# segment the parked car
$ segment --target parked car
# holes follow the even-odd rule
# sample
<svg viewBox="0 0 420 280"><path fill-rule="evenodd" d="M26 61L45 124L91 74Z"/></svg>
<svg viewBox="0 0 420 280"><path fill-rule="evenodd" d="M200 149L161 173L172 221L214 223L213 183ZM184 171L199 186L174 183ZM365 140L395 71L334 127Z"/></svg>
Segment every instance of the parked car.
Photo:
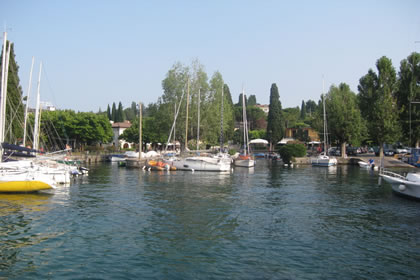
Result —
<svg viewBox="0 0 420 280"><path fill-rule="evenodd" d="M384 149L384 155L387 156L393 156L395 153L396 152L392 149Z"/></svg>
<svg viewBox="0 0 420 280"><path fill-rule="evenodd" d="M397 154L407 154L408 152L408 150L404 148L397 148L396 151Z"/></svg>

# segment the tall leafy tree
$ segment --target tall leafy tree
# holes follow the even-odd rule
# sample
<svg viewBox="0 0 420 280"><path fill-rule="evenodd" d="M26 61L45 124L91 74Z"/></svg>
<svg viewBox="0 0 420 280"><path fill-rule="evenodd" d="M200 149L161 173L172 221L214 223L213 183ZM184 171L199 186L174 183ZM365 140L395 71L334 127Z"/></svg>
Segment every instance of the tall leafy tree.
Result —
<svg viewBox="0 0 420 280"><path fill-rule="evenodd" d="M366 118L369 135L371 140L380 145L380 153L383 154L383 143L392 143L398 139L399 132L398 117L399 113L394 95L396 88L396 73L391 61L391 60L385 57L381 57L376 64L378 75L371 68L367 74L360 79L358 88L359 90L359 96L360 107L362 114Z"/></svg>
<svg viewBox="0 0 420 280"><path fill-rule="evenodd" d="M6 142L17 143L19 138L23 137L23 117L24 113L22 99L22 89L20 85L20 80L18 74L19 67L15 59L14 45L7 40L7 44L6 50L10 49L10 53L7 86L6 116L5 139ZM0 61L0 66L2 62L2 56L3 52L1 52Z"/></svg>
<svg viewBox="0 0 420 280"><path fill-rule="evenodd" d="M224 92L223 90L224 98L224 107L228 107L224 109L224 143L228 140L233 138L234 133L235 117L235 111L230 90L227 84L224 84Z"/></svg>
<svg viewBox="0 0 420 280"><path fill-rule="evenodd" d="M398 89L396 93L398 107L400 110L400 123L404 138L404 142L411 146L419 146L420 136L420 104L412 102L420 102L420 54L415 52L400 62L400 70L398 74L399 80L398 85Z"/></svg>
<svg viewBox="0 0 420 280"><path fill-rule="evenodd" d="M270 144L270 150L274 143L274 145L284 137L285 130L280 99L277 86L275 83L273 83L270 90L270 98L269 111L267 121L267 137Z"/></svg>
<svg viewBox="0 0 420 280"><path fill-rule="evenodd" d="M360 110L357 102L357 98L356 94L352 92L347 84L342 83L337 87L332 85L326 97L326 110L328 118L328 131L341 145L342 156L344 157L346 153L345 150L346 144L350 143L358 146L362 140L366 130L365 127L365 123L361 116Z"/></svg>

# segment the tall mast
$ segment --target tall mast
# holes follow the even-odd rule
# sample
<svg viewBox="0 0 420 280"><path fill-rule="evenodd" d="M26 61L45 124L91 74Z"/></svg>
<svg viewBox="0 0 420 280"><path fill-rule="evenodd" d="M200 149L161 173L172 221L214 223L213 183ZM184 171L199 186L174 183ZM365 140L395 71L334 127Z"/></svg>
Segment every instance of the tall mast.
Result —
<svg viewBox="0 0 420 280"><path fill-rule="evenodd" d="M39 127L38 123L40 122L39 110L40 112L40 84L42 69L42 61L40 64L39 77L38 76L37 94L36 109L35 114L34 129L33 138L34 136L33 143L33 148L36 150L38 150L39 146Z"/></svg>
<svg viewBox="0 0 420 280"><path fill-rule="evenodd" d="M186 112L186 123L185 140L185 150L188 150L188 115L189 99L189 79L188 77L187 88L187 95Z"/></svg>
<svg viewBox="0 0 420 280"><path fill-rule="evenodd" d="M221 101L221 123L220 140L220 152L224 151L223 150L224 139L223 138L223 119L224 107L223 109L224 101L224 84L222 83Z"/></svg>
<svg viewBox="0 0 420 280"><path fill-rule="evenodd" d="M32 77L34 62L34 57L32 57L32 62L30 72L29 82L28 87L26 103L24 121L24 130L23 143L24 148L26 144L27 120L27 118L29 103L29 98L31 90Z"/></svg>
<svg viewBox="0 0 420 280"><path fill-rule="evenodd" d="M243 130L244 148L244 152L246 156L248 154L247 141L246 133L247 127L246 110L245 99L244 88L242 91L242 97L243 121Z"/></svg>
<svg viewBox="0 0 420 280"><path fill-rule="evenodd" d="M1 86L0 103L0 162L2 162L3 153L3 149L2 144L4 141L3 132L5 128L5 119L1 116L3 116L3 103L4 97L6 93L4 89L6 81L5 80L5 70L6 52L7 36L7 32L3 32L3 49L2 60L1 79L1 83L0 88Z"/></svg>
<svg viewBox="0 0 420 280"><path fill-rule="evenodd" d="M200 127L200 104L201 98L200 93L200 89L199 87L198 94L198 118L197 135L197 140L196 149L198 152L199 148L199 143Z"/></svg>
<svg viewBox="0 0 420 280"><path fill-rule="evenodd" d="M7 97L8 81L9 63L11 47L10 41L8 46L5 59L4 78L3 85L2 85L4 89L4 93L3 97L1 101L2 101L2 113L1 118L3 119L2 136L2 140L4 143L6 132L6 111ZM5 49L7 45L7 40L6 42ZM11 128L11 124L9 124L10 126Z"/></svg>
<svg viewBox="0 0 420 280"><path fill-rule="evenodd" d="M326 116L325 103L324 80L323 78L323 91L322 95L323 99L323 118L324 126L323 130L324 134L324 151L326 155L328 155L327 144L327 129Z"/></svg>
<svg viewBox="0 0 420 280"><path fill-rule="evenodd" d="M139 159L143 158L142 157L142 105L140 101L139 103Z"/></svg>

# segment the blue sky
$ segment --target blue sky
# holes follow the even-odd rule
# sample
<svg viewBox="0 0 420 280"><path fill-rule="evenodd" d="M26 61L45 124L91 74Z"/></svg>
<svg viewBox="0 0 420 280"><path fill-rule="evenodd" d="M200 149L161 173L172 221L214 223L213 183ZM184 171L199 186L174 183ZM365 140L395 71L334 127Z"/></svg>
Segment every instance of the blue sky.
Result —
<svg viewBox="0 0 420 280"><path fill-rule="evenodd" d="M9 38L15 45L15 51L22 86L26 94L32 55L36 60L33 80L32 95L35 91L40 60L45 64L41 84L41 100L51 102L61 109L73 109L77 111L89 111L106 110L106 105L121 101L124 107L130 106L132 101L147 103L155 102L162 93L161 83L169 69L178 61L189 66L194 59L199 59L210 78L215 71L219 71L230 88L235 104L243 85L247 94L256 94L258 104L268 104L271 84L277 83L283 108L300 106L302 101L311 99L317 101L322 91L322 80L324 76L326 89L332 84L347 83L356 93L359 79L371 68L375 68L375 61L384 55L390 58L398 72L400 61L414 51L420 52L420 25L420 1L413 0L385 1L244 1L217 0L213 1L101 1L97 0L83 1L30 1L0 0L0 21L7 29Z"/></svg>

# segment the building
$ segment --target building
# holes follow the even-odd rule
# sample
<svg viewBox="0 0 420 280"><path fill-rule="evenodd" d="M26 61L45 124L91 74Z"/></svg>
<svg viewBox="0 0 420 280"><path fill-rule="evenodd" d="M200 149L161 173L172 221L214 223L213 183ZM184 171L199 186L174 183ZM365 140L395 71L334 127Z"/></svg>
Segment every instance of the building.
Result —
<svg viewBox="0 0 420 280"><path fill-rule="evenodd" d="M132 148L132 143L129 143L124 140L120 140L119 137L124 131L126 129L130 127L131 127L132 124L128 121L122 122L116 122L110 121L112 126L113 134L113 145L119 149L124 148L124 149L128 148Z"/></svg>
<svg viewBox="0 0 420 280"><path fill-rule="evenodd" d="M290 138L297 139L299 129L300 130L302 131L306 139L308 136L311 141L320 141L320 138L317 132L313 128L309 127L302 127L298 128L287 128L286 127L285 138Z"/></svg>
<svg viewBox="0 0 420 280"><path fill-rule="evenodd" d="M257 107L264 111L264 113L268 114L269 112L269 105L258 105L260 104L256 105L256 107Z"/></svg>

